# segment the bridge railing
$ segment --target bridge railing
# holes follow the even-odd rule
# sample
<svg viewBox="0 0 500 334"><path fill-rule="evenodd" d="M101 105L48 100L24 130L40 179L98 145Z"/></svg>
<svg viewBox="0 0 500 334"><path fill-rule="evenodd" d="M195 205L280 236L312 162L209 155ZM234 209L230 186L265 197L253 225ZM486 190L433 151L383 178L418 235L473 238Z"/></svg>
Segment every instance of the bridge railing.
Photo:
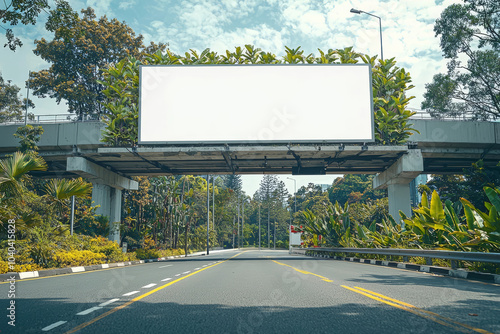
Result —
<svg viewBox="0 0 500 334"><path fill-rule="evenodd" d="M404 261L407 261L407 257L422 257L426 259L428 265L432 265L432 259L440 259L451 260L452 269L456 269L456 261L484 262L500 264L500 253L467 252L440 250L430 250L408 249L378 248L300 248L292 247L290 251L304 254L307 252L311 252L322 255L329 256L333 256L333 254L369 254L380 255L388 257L393 256L398 256L403 257Z"/></svg>
<svg viewBox="0 0 500 334"><path fill-rule="evenodd" d="M27 124L36 124L59 123L82 122L96 122L101 120L100 114L95 114L85 115L81 118L79 118L74 114L57 114L35 115L31 114L28 115ZM20 124L20 125L25 123L25 116L18 117L14 120L10 120L6 122L0 122L1 125L7 125Z"/></svg>
<svg viewBox="0 0 500 334"><path fill-rule="evenodd" d="M410 119L420 119L427 120L434 119L432 120L453 121L489 121L491 122L498 121L498 118L493 117L493 116L487 119L483 119L479 120L475 118L469 114L464 114L449 116L451 115L442 116L438 117L434 116L427 112L423 110L411 108L407 109L414 112L417 113L410 117Z"/></svg>

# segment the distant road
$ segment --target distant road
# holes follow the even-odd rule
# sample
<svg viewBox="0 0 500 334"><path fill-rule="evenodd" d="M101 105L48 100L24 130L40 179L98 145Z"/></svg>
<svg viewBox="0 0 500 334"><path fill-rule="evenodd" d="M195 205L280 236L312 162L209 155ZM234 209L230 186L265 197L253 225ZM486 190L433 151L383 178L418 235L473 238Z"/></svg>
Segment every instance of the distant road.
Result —
<svg viewBox="0 0 500 334"><path fill-rule="evenodd" d="M285 251L252 250L214 253L208 255L147 264L20 281L16 282L16 328L9 326L7 315L9 283L0 284L1 308L5 314L0 317L0 333L236 333L496 333L500 333L500 286L379 266L290 255Z"/></svg>

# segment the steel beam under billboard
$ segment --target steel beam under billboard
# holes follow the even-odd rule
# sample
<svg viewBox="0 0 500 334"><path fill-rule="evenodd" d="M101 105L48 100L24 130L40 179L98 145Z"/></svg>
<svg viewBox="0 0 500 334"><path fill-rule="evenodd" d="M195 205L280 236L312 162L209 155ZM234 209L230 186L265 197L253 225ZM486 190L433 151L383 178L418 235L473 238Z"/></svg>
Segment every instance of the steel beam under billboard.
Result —
<svg viewBox="0 0 500 334"><path fill-rule="evenodd" d="M245 143L374 142L373 103L371 81L371 67L367 64L318 64L314 65L204 65L140 66L140 77L139 144Z"/></svg>

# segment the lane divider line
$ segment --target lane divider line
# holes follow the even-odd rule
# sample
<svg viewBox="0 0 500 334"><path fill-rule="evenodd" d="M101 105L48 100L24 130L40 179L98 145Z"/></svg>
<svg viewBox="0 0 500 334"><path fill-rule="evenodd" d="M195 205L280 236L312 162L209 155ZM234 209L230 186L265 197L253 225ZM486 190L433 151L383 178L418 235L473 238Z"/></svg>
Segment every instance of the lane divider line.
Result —
<svg viewBox="0 0 500 334"><path fill-rule="evenodd" d="M164 279L160 280L162 281L167 281L172 279L170 278L166 278Z"/></svg>
<svg viewBox="0 0 500 334"><path fill-rule="evenodd" d="M323 276L297 268L284 263L279 262L274 260L270 260L280 265L289 267L300 273L308 275L312 275L320 278L324 281L329 282L333 282L333 280L331 280Z"/></svg>
<svg viewBox="0 0 500 334"><path fill-rule="evenodd" d="M187 274L191 272L192 271L187 271L185 272L181 273L183 274Z"/></svg>
<svg viewBox="0 0 500 334"><path fill-rule="evenodd" d="M75 315L86 315L100 309L102 309L102 307L96 306L80 312Z"/></svg>
<svg viewBox="0 0 500 334"><path fill-rule="evenodd" d="M142 287L142 288L147 289L145 288L150 288L158 284L154 283L151 283L149 284L148 284Z"/></svg>
<svg viewBox="0 0 500 334"><path fill-rule="evenodd" d="M343 285L341 287L365 296L383 303L414 314L418 316L435 322L445 326L459 331L465 333L470 333L470 330L484 334L494 334L488 331L455 321L454 320L440 315L436 313L419 308L415 306L392 298L369 290L358 287L354 287L354 288Z"/></svg>
<svg viewBox="0 0 500 334"><path fill-rule="evenodd" d="M76 332L114 313L119 310L123 309L136 302L144 298L165 288L183 280L187 278L203 271L210 268L214 267L238 256L248 251L243 251L223 261L210 266L207 266L204 268L194 272L158 287L137 297L104 313L64 333L67 334L71 334Z"/></svg>
<svg viewBox="0 0 500 334"><path fill-rule="evenodd" d="M194 270L199 270L201 268L197 267L199 268L195 268Z"/></svg>
<svg viewBox="0 0 500 334"><path fill-rule="evenodd" d="M49 331L57 327L66 323L68 322L66 321L59 321L57 322L43 328L42 327L42 331Z"/></svg>
<svg viewBox="0 0 500 334"><path fill-rule="evenodd" d="M113 303L119 300L120 299L116 298L105 302L98 305L99 307L103 307Z"/></svg>
<svg viewBox="0 0 500 334"><path fill-rule="evenodd" d="M175 274L177 275L173 275L176 277L180 276L182 274Z"/></svg>
<svg viewBox="0 0 500 334"><path fill-rule="evenodd" d="M134 294L139 293L139 291L131 291L133 292L129 292L122 295L123 296L130 296Z"/></svg>
<svg viewBox="0 0 500 334"><path fill-rule="evenodd" d="M165 266L161 266L158 268L163 268L172 266L174 265L163 265Z"/></svg>

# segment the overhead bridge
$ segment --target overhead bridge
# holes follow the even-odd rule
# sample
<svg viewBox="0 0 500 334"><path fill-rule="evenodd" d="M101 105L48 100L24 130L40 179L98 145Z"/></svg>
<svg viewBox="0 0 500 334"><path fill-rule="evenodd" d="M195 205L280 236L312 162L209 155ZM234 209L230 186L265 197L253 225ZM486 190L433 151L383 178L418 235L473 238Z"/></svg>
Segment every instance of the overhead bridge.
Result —
<svg viewBox="0 0 500 334"><path fill-rule="evenodd" d="M40 177L68 177L83 176L96 185L94 199L97 204L105 200L102 211L113 217L112 221L119 221L119 213L116 207L120 191L124 189L137 189L137 183L131 180L130 176L149 176L190 174L195 175L218 174L293 174L298 175L317 174L377 174L374 180L374 188L388 188L391 215L396 216L399 209L410 215L409 182L421 173L459 173L481 158L490 167L496 166L500 160L500 124L491 122L420 120L411 120L413 127L421 133L412 135L406 145L388 146L361 143L355 144L331 143L299 144L294 143L280 144L212 145L208 144L190 145L170 145L127 147L108 147L99 141L104 125L99 122L74 122L43 124L45 132L39 143L40 153L47 162L49 170L33 174ZM2 125L0 129L0 156L11 154L18 146L18 141L13 135L19 125Z"/></svg>

